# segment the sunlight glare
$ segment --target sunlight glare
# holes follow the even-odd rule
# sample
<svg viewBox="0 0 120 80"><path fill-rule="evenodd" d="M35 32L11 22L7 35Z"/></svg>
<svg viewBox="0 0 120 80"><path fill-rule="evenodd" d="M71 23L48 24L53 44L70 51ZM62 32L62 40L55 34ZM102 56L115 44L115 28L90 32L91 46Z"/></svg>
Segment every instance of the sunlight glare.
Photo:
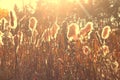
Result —
<svg viewBox="0 0 120 80"><path fill-rule="evenodd" d="M88 0L85 0L86 5L88 2Z"/></svg>
<svg viewBox="0 0 120 80"><path fill-rule="evenodd" d="M60 1L61 0L42 0L46 3L53 4L57 4L58 5Z"/></svg>
<svg viewBox="0 0 120 80"><path fill-rule="evenodd" d="M36 2L39 0L0 0L0 8L4 9L11 10L13 9L15 4L16 4L20 11L21 10L23 9L23 6L30 4L35 10L36 6Z"/></svg>

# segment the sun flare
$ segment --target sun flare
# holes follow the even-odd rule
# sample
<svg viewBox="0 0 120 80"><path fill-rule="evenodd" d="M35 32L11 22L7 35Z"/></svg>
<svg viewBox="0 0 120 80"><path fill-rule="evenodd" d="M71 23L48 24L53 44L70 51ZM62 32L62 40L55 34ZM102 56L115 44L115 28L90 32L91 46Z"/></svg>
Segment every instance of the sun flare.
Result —
<svg viewBox="0 0 120 80"><path fill-rule="evenodd" d="M36 2L39 0L0 0L0 8L4 9L11 10L14 8L14 4L15 6L16 4L20 11L21 10L23 9L23 6L30 4L35 10L36 6Z"/></svg>

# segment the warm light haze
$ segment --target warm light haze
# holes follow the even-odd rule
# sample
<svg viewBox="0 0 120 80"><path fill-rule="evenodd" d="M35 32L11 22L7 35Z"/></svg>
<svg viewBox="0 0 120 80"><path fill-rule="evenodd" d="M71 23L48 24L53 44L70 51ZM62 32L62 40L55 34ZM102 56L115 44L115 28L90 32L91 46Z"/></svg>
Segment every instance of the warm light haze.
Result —
<svg viewBox="0 0 120 80"><path fill-rule="evenodd" d="M20 11L21 9L22 11L23 6L29 4L35 9L36 5L36 1L39 1L37 0L0 0L0 8L6 9L9 10L13 9L15 4L16 4Z"/></svg>

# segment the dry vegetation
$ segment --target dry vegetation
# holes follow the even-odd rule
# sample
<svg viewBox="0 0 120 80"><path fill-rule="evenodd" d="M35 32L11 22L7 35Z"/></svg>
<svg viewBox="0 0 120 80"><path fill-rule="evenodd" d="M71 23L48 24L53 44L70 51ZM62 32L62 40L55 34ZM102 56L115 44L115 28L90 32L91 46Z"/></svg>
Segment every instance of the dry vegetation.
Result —
<svg viewBox="0 0 120 80"><path fill-rule="evenodd" d="M23 14L18 14L16 15L12 13L14 12L10 12L11 15L7 19L8 22L5 22L5 18L1 18L0 27L0 80L120 80L120 26L115 24L115 20L111 22L111 16L110 18L106 18L98 19L91 17L91 19L81 19L78 17L74 19L73 17L67 18L66 20L60 17L57 18L57 21L54 19L50 21L45 20L47 21L45 22L47 23L39 22L38 17L31 17L34 15L26 15L22 18L19 17ZM78 25L80 29L78 34L75 33L75 28L74 26L73 31L69 36L69 37L73 37L73 38L70 42L68 37L67 38L68 31L67 27L72 23L74 23ZM89 27L85 27L85 25L89 22L93 23L93 28L91 31ZM57 33L57 35L55 31L57 30L55 26L59 26L59 29ZM45 35L45 30L46 32L48 28L48 31ZM45 26L49 25L49 27Z"/></svg>

